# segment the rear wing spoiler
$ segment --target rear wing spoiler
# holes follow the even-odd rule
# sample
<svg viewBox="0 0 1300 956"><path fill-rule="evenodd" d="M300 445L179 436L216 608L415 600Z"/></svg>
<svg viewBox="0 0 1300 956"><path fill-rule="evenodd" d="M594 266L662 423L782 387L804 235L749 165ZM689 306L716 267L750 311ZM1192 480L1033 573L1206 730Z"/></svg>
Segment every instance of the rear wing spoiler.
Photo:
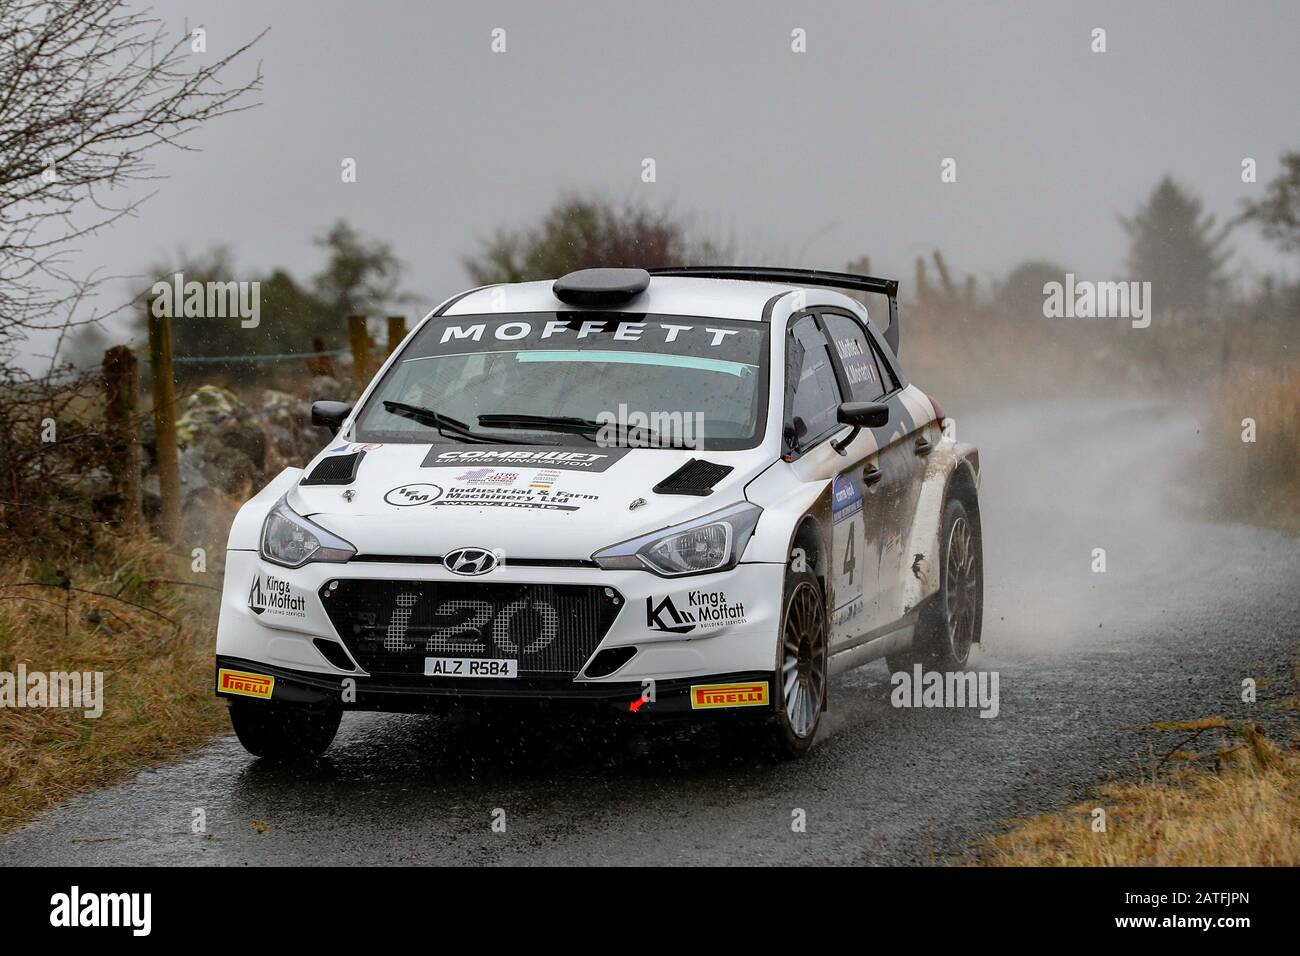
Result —
<svg viewBox="0 0 1300 956"><path fill-rule="evenodd" d="M896 356L899 348L899 320L897 300L898 281L849 273L776 267L724 266L685 266L647 269L651 276L669 276L757 281L832 288L885 295L888 300L889 324L882 334Z"/></svg>

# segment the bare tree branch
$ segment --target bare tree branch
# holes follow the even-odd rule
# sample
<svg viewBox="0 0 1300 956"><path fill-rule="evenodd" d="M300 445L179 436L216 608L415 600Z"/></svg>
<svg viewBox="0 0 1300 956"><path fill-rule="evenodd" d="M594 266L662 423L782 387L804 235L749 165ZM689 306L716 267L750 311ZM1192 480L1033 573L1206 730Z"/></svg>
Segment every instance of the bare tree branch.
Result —
<svg viewBox="0 0 1300 956"><path fill-rule="evenodd" d="M234 61L245 56L262 34L221 57L193 53L190 33L171 36L164 22L150 11L134 9L124 0L0 0L0 367L12 360L20 336L35 330L60 329L105 318L89 307L93 294L107 276L72 274L68 264L76 242L134 214L147 198L128 191L127 186L157 178L149 156L160 146L187 150L186 137L207 120L253 107L249 96L262 87L260 64L245 81L229 85L222 81Z"/></svg>

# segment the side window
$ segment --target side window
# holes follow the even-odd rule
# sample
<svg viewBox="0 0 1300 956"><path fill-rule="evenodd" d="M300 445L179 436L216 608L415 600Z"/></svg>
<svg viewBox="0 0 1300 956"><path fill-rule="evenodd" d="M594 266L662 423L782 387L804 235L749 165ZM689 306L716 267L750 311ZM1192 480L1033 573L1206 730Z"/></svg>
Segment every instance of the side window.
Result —
<svg viewBox="0 0 1300 956"><path fill-rule="evenodd" d="M834 429L838 425L837 412L841 398L832 363L822 335L811 317L804 317L795 322L790 349L791 362L786 363L795 384L790 407L790 421L794 428L796 445L802 446Z"/></svg>
<svg viewBox="0 0 1300 956"><path fill-rule="evenodd" d="M838 352L853 400L858 402L875 401L883 397L888 389L865 331L857 321L850 317L840 314L829 313L822 315L828 332Z"/></svg>

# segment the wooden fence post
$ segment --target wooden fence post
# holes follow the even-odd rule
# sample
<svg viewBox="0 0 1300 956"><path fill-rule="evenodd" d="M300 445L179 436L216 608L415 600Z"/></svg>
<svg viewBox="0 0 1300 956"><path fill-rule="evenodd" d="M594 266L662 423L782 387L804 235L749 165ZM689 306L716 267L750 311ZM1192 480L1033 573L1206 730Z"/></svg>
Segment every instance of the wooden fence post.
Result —
<svg viewBox="0 0 1300 956"><path fill-rule="evenodd" d="M391 355L406 336L407 332L405 316L388 316L387 321L387 354Z"/></svg>
<svg viewBox="0 0 1300 956"><path fill-rule="evenodd" d="M349 338L353 361L353 382L358 396L364 389L370 378L369 368L372 343L368 332L365 315L353 315L347 317Z"/></svg>
<svg viewBox="0 0 1300 956"><path fill-rule="evenodd" d="M160 532L165 541L175 544L180 538L180 495L176 431L175 398L169 318L155 316L152 300L148 309L148 326L153 404L153 416L156 433L156 449L161 501L160 518Z"/></svg>
<svg viewBox="0 0 1300 956"><path fill-rule="evenodd" d="M115 346L105 352L102 367L105 386L105 432L109 448L108 465L116 507L116 520L125 527L133 527L139 524L141 516L141 460L137 433L138 361L131 349L125 346Z"/></svg>
<svg viewBox="0 0 1300 956"><path fill-rule="evenodd" d="M307 359L307 367L310 374L314 376L327 376L333 378L337 376L332 356L318 354L317 357ZM311 347L313 353L326 353L326 345L323 337L317 336L312 339Z"/></svg>

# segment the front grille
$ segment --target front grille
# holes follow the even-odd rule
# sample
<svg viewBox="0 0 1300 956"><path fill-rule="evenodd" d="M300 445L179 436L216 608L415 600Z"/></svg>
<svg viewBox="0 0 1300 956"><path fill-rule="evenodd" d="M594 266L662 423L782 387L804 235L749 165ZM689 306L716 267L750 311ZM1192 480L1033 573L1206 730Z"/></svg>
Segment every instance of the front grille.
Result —
<svg viewBox="0 0 1300 956"><path fill-rule="evenodd" d="M611 588L599 586L340 579L325 583L320 592L321 601L340 638L363 669L372 674L404 675L423 674L425 657L448 657L516 659L520 675L574 677L598 646L622 607L622 598Z"/></svg>

